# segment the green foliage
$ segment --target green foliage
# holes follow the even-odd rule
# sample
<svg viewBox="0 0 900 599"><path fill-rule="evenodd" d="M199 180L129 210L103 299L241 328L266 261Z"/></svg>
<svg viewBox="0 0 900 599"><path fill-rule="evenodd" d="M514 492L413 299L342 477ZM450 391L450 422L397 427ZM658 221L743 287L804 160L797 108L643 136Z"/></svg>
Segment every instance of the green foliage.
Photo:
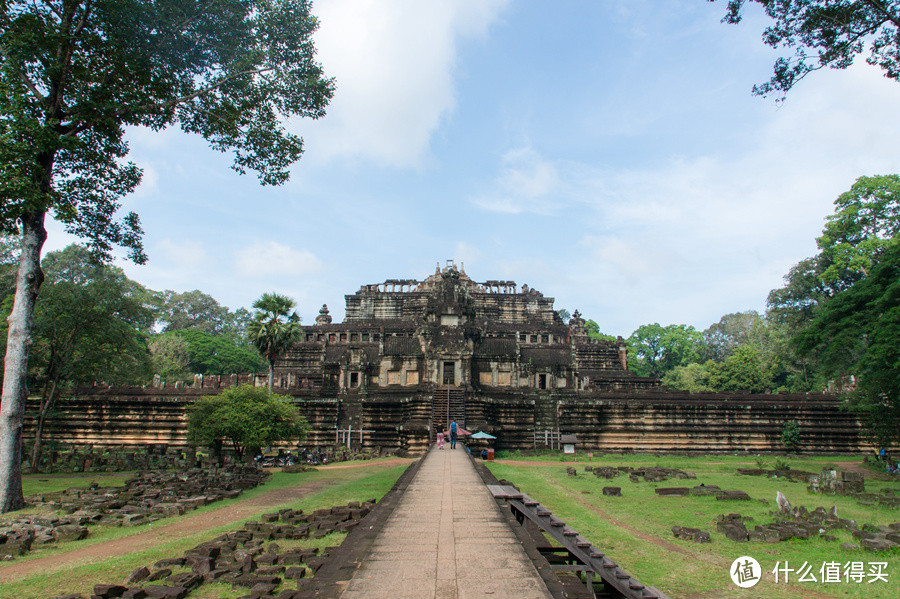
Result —
<svg viewBox="0 0 900 599"><path fill-rule="evenodd" d="M606 341L617 341L616 337L612 335L602 333L598 323L591 319L586 320L584 325L588 332L589 338Z"/></svg>
<svg viewBox="0 0 900 599"><path fill-rule="evenodd" d="M19 247L20 241L18 237L14 235L4 235L0 234L0 304L1 306L6 297L11 295L15 288L16 271L19 259Z"/></svg>
<svg viewBox="0 0 900 599"><path fill-rule="evenodd" d="M686 325L670 325L663 327L657 323L643 325L633 332L628 341L629 369L641 376L659 377L679 366L683 366L698 360L702 342L702 334L693 327Z"/></svg>
<svg viewBox="0 0 900 599"><path fill-rule="evenodd" d="M165 381L185 380L190 376L188 346L187 340L175 333L153 335L148 344L151 355L151 369L153 374L159 374Z"/></svg>
<svg viewBox="0 0 900 599"><path fill-rule="evenodd" d="M743 345L736 348L732 354L722 362L714 365L709 369L708 385L712 389L718 391L748 391L752 393L762 393L773 389L772 366L764 361L760 353L755 347L748 345Z"/></svg>
<svg viewBox="0 0 900 599"><path fill-rule="evenodd" d="M0 188L0 229L14 233L16 221L24 211L49 210L75 234L88 237L94 250L107 255L112 244L123 244L142 260L136 216L130 214L117 224L112 218L121 197L133 190L140 180L140 168L121 160L128 152L122 136L128 125L159 129L178 123L184 131L203 135L217 151L235 150L234 170L257 170L264 184L282 184L288 177L287 169L302 153L302 139L285 131L284 123L292 116L321 118L334 89L313 59L312 36L318 25L307 0L270 0L262 4L245 0L223 0L211 6L193 2L124 0L104 3L34 2L12 0L0 14L0 37L3 47L0 134L0 162L6 166Z"/></svg>
<svg viewBox="0 0 900 599"><path fill-rule="evenodd" d="M787 276L785 287L769 294L767 319L777 325L776 342L786 373L780 386L793 390L822 389L832 381L855 381L853 403L866 417L871 435L882 446L900 439L900 356L896 341L900 336L900 182L900 175L859 177L850 190L835 201L835 214L828 218L822 235L818 238L819 254L796 265Z"/></svg>
<svg viewBox="0 0 900 599"><path fill-rule="evenodd" d="M813 353L822 356L824 372L834 378L852 374L857 378L856 389L852 395L855 406L866 415L873 436L880 446L888 446L900 439L900 346L897 342L900 337L900 244L895 244L885 251L866 277L835 296L821 306L808 326L795 340L801 353Z"/></svg>
<svg viewBox="0 0 900 599"><path fill-rule="evenodd" d="M777 58L774 67L774 74L768 82L754 87L754 93L760 95L780 93L782 97L798 82L810 72L824 68L843 69L851 65L855 57L869 47L867 62L884 70L886 77L896 80L900 79L900 5L894 0L844 0L840 1L824 0L749 0L762 6L766 14L776 22L765 29L763 37L765 43L774 48L793 48L793 56ZM748 0L728 0L728 12L723 20L730 23L741 21L741 9Z"/></svg>
<svg viewBox="0 0 900 599"><path fill-rule="evenodd" d="M279 441L302 440L308 429L308 425L295 406L291 404L289 397L270 394L267 390L249 385L224 390L220 395L204 397L191 406L188 413L188 443L215 448L223 440L228 441L238 457L242 457L246 449L270 445Z"/></svg>
<svg viewBox="0 0 900 599"><path fill-rule="evenodd" d="M773 470L782 471L791 470L791 465L787 460L780 458L776 458L773 462Z"/></svg>
<svg viewBox="0 0 900 599"><path fill-rule="evenodd" d="M692 393L707 392L714 390L709 385L710 370L715 368L715 363L710 360L705 363L693 362L686 365L675 367L664 375L661 380L663 385L672 390L676 390L687 391Z"/></svg>
<svg viewBox="0 0 900 599"><path fill-rule="evenodd" d="M799 424L795 421L787 421L782 430L781 437L782 445L789 451L798 451L801 444L801 436Z"/></svg>
<svg viewBox="0 0 900 599"><path fill-rule="evenodd" d="M273 387L274 367L276 360L298 340L302 332L300 325L300 318L293 310L295 302L290 298L273 293L264 293L252 306L257 310L247 327L247 334L249 339L259 352L269 363L269 392Z"/></svg>
<svg viewBox="0 0 900 599"><path fill-rule="evenodd" d="M768 334L766 321L758 312L751 310L745 312L728 314L724 315L718 322L713 324L703 332L703 354L709 359L720 362L730 356L741 345L753 345L761 349L765 345Z"/></svg>
<svg viewBox="0 0 900 599"><path fill-rule="evenodd" d="M184 331L198 331L215 335L225 335L238 344L244 343L245 328L252 316L244 307L232 312L209 295L197 290L180 293L167 290L158 294L157 325L163 332Z"/></svg>
<svg viewBox="0 0 900 599"><path fill-rule="evenodd" d="M900 232L900 174L887 176L860 177L847 192L838 197L835 203L835 214L828 217L822 236L816 239L824 262L824 271L819 275L823 282L841 290L867 274L886 250L897 243Z"/></svg>
<svg viewBox="0 0 900 599"><path fill-rule="evenodd" d="M133 212L117 218L122 199L139 185L142 170L127 160L126 127L146 127L156 131L177 123L186 132L202 135L218 151L233 151L236 172L257 171L262 184L284 184L291 166L302 154L302 140L284 127L294 117L321 118L334 89L314 59L313 35L318 25L307 0L223 0L204 2L124 0L92 2L8 0L0 13L0 233L22 235L19 288L10 313L0 429L0 512L22 507L19 446L24 410L28 356L36 298L41 286L40 253L46 238L45 219L49 213L71 233L86 240L94 254L108 263L113 246L125 247L134 262L145 262L138 216Z"/></svg>
<svg viewBox="0 0 900 599"><path fill-rule="evenodd" d="M150 296L148 291L125 276L120 268L100 264L86 248L72 244L63 250L47 254L42 265L46 278L41 291L41 300L35 312L34 343L31 364L42 384L88 384L101 380L113 384L137 383L146 376L149 357L146 341L146 334L152 322L152 313L148 305Z"/></svg>
<svg viewBox="0 0 900 599"><path fill-rule="evenodd" d="M188 330L175 333L187 342L188 358L188 369L193 373L215 375L238 373L259 372L266 369L267 363L260 358L259 354L251 348L237 345L228 336L219 336L199 331Z"/></svg>

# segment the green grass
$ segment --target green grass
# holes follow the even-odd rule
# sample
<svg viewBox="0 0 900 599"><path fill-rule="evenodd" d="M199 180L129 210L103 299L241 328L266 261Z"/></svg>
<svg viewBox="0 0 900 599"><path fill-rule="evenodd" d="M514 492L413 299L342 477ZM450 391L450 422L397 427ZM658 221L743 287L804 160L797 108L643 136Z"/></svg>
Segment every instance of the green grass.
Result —
<svg viewBox="0 0 900 599"><path fill-rule="evenodd" d="M407 466L389 466L378 460L369 460L366 467L315 471L294 474L276 473L265 484L245 492L240 498L213 503L181 516L160 520L156 523L130 528L92 527L89 539L64 544L58 547L40 548L15 562L43 557L63 552L74 551L93 544L139 533L184 519L199 512L215 510L235 503L242 502L275 489L289 488L318 481L324 485L316 491L303 497L260 509L237 521L224 522L218 526L170 540L124 555L89 563L71 562L53 571L43 571L11 583L5 583L0 586L0 599L43 599L61 594L76 593L90 596L95 583L119 583L134 570L144 565L149 566L162 558L182 555L184 551L226 532L240 528L245 521L258 518L262 514L284 508L303 509L307 511L375 498L380 499L391 487ZM305 541L304 547L338 545L343 539L343 535L334 534L317 541ZM211 597L232 597L226 593L209 595ZM283 547L289 546L290 541L277 541ZM206 597L195 593L191 596Z"/></svg>
<svg viewBox="0 0 900 599"><path fill-rule="evenodd" d="M886 508L860 506L853 498L809 494L804 483L738 475L736 467L757 467L753 456L689 456L607 455L579 462L577 477L567 476L565 462L557 466L517 465L500 462L487 463L496 477L508 479L545 506L622 565L624 569L644 583L655 586L672 596L793 598L803 591L811 591L825 597L892 598L900 596L900 552L885 554L841 550L840 542L856 542L846 531L832 533L840 540L831 543L817 538L772 544L756 542L736 543L715 530L715 516L735 512L754 518L747 528L774 522L775 493L782 490L794 506L836 506L840 517L863 523L886 524L900 520L900 512ZM771 572L778 561L797 567L808 561L817 575L823 562L888 561L888 583L830 583L774 584ZM584 464L613 466L661 466L695 472L697 481L673 479L659 483L631 482L626 474L609 480L584 472ZM725 502L711 497L660 497L653 492L656 487L693 486L702 483L748 492L756 501ZM727 571L733 560L744 555L755 557L764 570L763 581L750 591L733 586ZM670 530L673 525L696 527L712 533L712 544L701 544L675 539ZM788 457L792 469L818 472L826 464L854 458L817 457ZM898 482L867 482L867 491L891 488L900 491ZM603 486L621 486L622 497L602 496ZM512 460L549 461L546 456L511 456Z"/></svg>
<svg viewBox="0 0 900 599"><path fill-rule="evenodd" d="M59 474L31 474L23 476L23 493L26 497L39 493L47 493L61 491L74 487L86 487L95 482L102 487L124 486L126 480L134 476L134 472L119 472L117 473Z"/></svg>

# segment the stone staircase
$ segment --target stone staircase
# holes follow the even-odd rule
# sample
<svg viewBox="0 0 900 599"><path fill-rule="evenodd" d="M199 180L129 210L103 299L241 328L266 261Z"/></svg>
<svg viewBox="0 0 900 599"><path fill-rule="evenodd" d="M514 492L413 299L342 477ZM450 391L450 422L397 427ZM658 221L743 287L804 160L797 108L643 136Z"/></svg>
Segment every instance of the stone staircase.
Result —
<svg viewBox="0 0 900 599"><path fill-rule="evenodd" d="M436 387L432 399L432 439L437 432L449 429L450 422L456 422L459 427L465 427L466 415L466 390L462 387L445 385Z"/></svg>

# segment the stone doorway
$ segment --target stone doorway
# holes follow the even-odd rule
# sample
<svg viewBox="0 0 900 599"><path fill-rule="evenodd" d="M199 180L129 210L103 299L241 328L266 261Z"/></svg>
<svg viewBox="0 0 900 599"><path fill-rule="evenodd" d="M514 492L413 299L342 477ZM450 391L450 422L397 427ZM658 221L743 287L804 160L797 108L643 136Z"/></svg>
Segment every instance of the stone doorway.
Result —
<svg viewBox="0 0 900 599"><path fill-rule="evenodd" d="M455 362L451 361L445 361L443 364L443 374L442 381L443 385L456 385L455 370Z"/></svg>

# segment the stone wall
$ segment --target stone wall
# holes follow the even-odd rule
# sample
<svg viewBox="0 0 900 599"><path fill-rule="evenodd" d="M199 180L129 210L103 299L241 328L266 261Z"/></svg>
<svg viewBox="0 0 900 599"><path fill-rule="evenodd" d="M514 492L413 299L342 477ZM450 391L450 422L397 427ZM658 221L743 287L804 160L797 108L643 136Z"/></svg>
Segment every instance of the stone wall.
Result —
<svg viewBox="0 0 900 599"><path fill-rule="evenodd" d="M854 414L845 410L841 399L832 395L681 394L663 391L601 392L524 391L518 390L471 391L466 401L466 428L472 431L484 430L498 437L497 448L525 450L534 446L534 432L549 430L578 435L580 451L782 452L781 431L786 421L797 420L801 430L801 451L813 453L859 452L871 449ZM202 396L218 391L207 386L190 388L83 389L74 397L59 399L55 415L46 422L46 440L66 445L125 445L151 444L186 447L185 408ZM338 430L352 430L351 446L359 447L362 428L362 447L417 454L425 451L431 442L432 390L428 384L412 388L336 393L313 389L291 388L279 391L291 396L312 427L304 446L334 445L339 438ZM26 440L33 429L33 406L30 402L26 425ZM231 382L219 381L219 388Z"/></svg>

